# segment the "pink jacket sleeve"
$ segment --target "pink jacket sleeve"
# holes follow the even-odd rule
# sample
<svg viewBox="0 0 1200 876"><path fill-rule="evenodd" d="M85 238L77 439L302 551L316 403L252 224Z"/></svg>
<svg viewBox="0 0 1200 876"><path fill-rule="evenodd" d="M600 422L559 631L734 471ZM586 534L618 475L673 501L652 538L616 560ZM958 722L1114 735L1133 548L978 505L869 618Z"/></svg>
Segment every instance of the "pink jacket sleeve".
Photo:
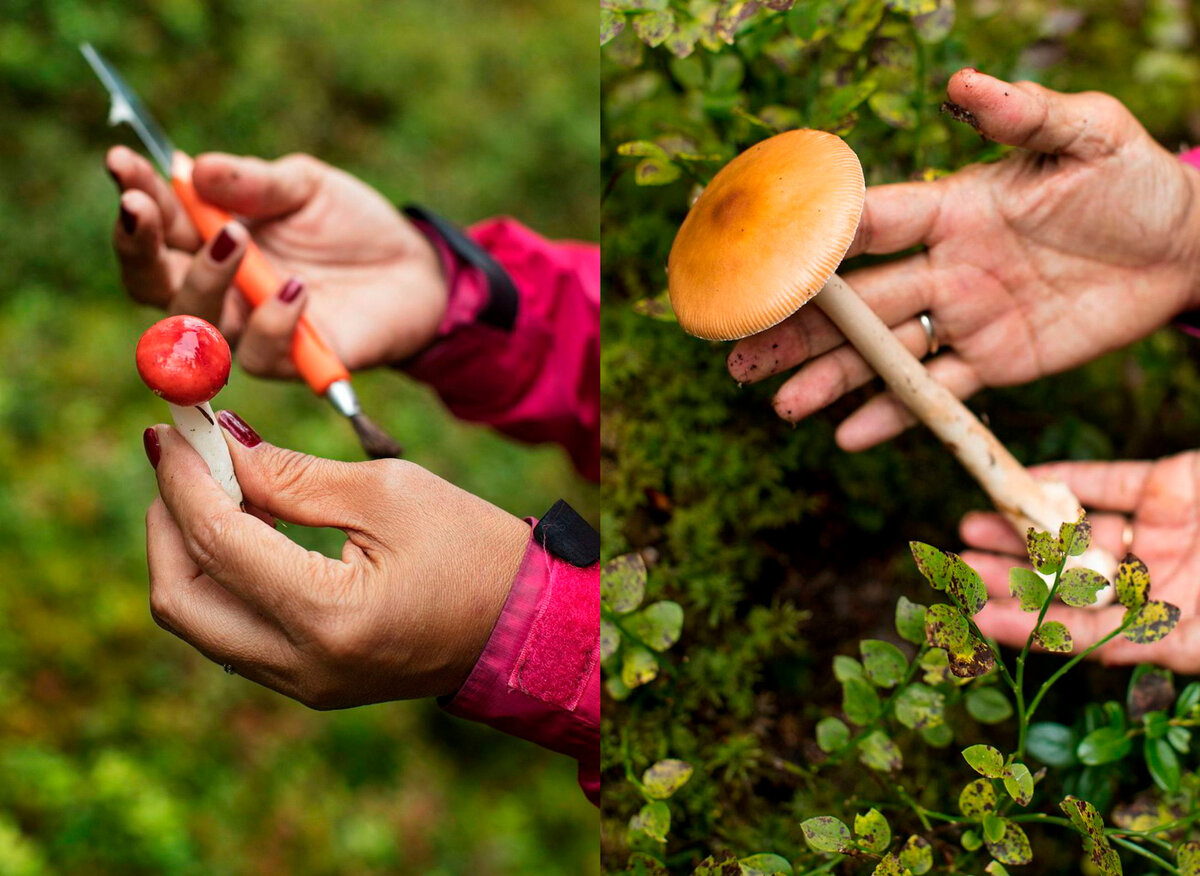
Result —
<svg viewBox="0 0 1200 876"><path fill-rule="evenodd" d="M1177 316L1174 325L1184 332L1195 337L1200 337L1200 312L1194 311L1188 311ZM1200 146L1180 154L1179 159L1186 163L1200 169Z"/></svg>
<svg viewBox="0 0 1200 876"><path fill-rule="evenodd" d="M485 423L520 441L558 443L566 449L580 473L591 480L599 480L599 352L600 254L597 245L548 241L512 219L500 218L475 225L468 234L510 275L518 294L516 322L510 331L476 320L490 294L482 272L459 261L435 232L418 222L440 251L450 290L448 307L434 344L405 366L409 374L433 386L449 409L461 419Z"/></svg>
<svg viewBox="0 0 1200 876"><path fill-rule="evenodd" d="M456 417L488 424L520 441L552 441L564 446L580 473L594 481L599 479L599 248L591 245L548 241L513 220L501 218L477 225L469 234L506 272L517 292L516 317L508 330L479 318L489 302L488 278L477 268L461 261L429 223L416 222L440 251L450 290L448 308L435 343L406 367L411 375L431 384ZM543 525L534 529L523 561L488 643L463 687L442 704L448 711L571 756L579 762L579 782L589 800L598 805L600 693L599 648L599 563L589 555L599 544L580 552L555 548L563 543ZM555 508L542 523L573 518L588 543L594 533L572 511L565 515Z"/></svg>

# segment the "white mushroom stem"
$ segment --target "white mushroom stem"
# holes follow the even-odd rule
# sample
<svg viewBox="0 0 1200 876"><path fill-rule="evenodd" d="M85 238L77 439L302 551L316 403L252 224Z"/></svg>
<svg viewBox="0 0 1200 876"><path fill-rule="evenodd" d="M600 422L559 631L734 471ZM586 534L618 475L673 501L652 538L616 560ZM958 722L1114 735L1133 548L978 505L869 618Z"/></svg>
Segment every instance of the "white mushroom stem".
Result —
<svg viewBox="0 0 1200 876"><path fill-rule="evenodd" d="M208 402L193 406L184 406L168 403L175 424L179 432L205 461L214 479L239 506L243 500L243 494L236 478L232 459L221 428L217 423L213 410Z"/></svg>
<svg viewBox="0 0 1200 876"><path fill-rule="evenodd" d="M998 509L1022 535L1031 527L1056 534L1061 523L1078 519L1082 506L1065 484L1037 481L960 400L934 378L888 327L845 281L835 274L813 299L911 412L931 429L982 486ZM1116 559L1105 550L1093 548L1071 565L1084 564L1112 580L1117 566ZM1101 593L1096 605L1106 604L1112 599L1110 587Z"/></svg>

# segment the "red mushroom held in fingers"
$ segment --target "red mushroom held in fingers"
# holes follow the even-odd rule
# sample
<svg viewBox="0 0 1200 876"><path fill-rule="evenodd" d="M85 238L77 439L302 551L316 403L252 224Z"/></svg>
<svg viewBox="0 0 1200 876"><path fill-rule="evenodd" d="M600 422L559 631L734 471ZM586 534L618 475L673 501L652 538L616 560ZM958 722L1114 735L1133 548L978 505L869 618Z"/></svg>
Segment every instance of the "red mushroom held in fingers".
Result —
<svg viewBox="0 0 1200 876"><path fill-rule="evenodd" d="M236 502L242 503L242 492L236 479L229 450L209 402L227 382L231 368L231 351L225 339L215 327L203 319L187 315L177 315L161 320L145 331L136 347L136 365L140 377L154 393L167 401L177 429L206 462L213 477Z"/></svg>

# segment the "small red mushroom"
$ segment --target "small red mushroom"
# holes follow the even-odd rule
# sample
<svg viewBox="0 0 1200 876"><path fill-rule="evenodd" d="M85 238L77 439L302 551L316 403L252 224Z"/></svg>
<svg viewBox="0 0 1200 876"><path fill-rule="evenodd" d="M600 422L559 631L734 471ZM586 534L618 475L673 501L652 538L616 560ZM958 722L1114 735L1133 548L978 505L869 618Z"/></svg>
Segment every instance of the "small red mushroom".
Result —
<svg viewBox="0 0 1200 876"><path fill-rule="evenodd" d="M136 364L139 375L153 392L167 401L177 429L206 462L214 478L236 502L241 503L242 493L235 476L231 457L223 435L209 402L228 381L232 360L230 348L221 333L207 321L190 315L177 315L159 321L144 332L136 348Z"/></svg>

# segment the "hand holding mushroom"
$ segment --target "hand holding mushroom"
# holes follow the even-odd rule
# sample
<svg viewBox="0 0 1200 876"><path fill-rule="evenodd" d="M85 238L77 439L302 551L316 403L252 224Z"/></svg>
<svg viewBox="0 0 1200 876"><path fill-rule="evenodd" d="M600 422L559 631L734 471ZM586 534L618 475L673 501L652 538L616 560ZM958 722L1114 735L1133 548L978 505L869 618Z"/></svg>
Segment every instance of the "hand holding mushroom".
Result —
<svg viewBox="0 0 1200 876"><path fill-rule="evenodd" d="M923 252L846 274L847 281L914 355L925 353L926 338L916 317L929 311L944 352L928 362L929 373L961 399L986 386L1016 385L1071 368L1144 337L1200 301L1200 174L1157 144L1118 101L1100 93L1060 94L1031 83L1007 83L967 68L949 80L949 99L973 115L983 136L1024 149L995 164L973 166L936 181L877 186L867 190L862 225L848 255L895 253L921 244ZM781 324L740 342L729 355L730 373L740 382L754 382L801 366L776 393L775 409L784 419L799 421L873 379L873 369L817 308L805 308ZM893 395L875 396L840 425L836 439L846 450L863 450L898 434L915 420Z"/></svg>
<svg viewBox="0 0 1200 876"><path fill-rule="evenodd" d="M247 514L206 473L205 464L176 429L156 425L146 441L161 493L146 516L152 611L158 623L220 664L313 707L325 709L452 693L464 682L488 640L530 538L529 524L410 463L391 460L343 464L268 445L238 416L225 410L218 414L247 503L279 519L306 526L341 528L348 536L339 560L304 549L255 515Z"/></svg>
<svg viewBox="0 0 1200 876"><path fill-rule="evenodd" d="M1082 510L1071 492L1060 485L1037 482L975 416L927 370L847 284L833 273L857 233L863 202L863 174L856 155L839 137L821 131L799 130L777 135L753 146L722 168L693 205L673 242L668 268L671 302L681 327L700 337L725 340L744 337L776 324L811 300L828 316L912 413L932 429L977 480L1020 533L1032 528L1057 532L1062 523L1076 521ZM1081 563L1111 578L1117 560L1101 550L1081 557Z"/></svg>

